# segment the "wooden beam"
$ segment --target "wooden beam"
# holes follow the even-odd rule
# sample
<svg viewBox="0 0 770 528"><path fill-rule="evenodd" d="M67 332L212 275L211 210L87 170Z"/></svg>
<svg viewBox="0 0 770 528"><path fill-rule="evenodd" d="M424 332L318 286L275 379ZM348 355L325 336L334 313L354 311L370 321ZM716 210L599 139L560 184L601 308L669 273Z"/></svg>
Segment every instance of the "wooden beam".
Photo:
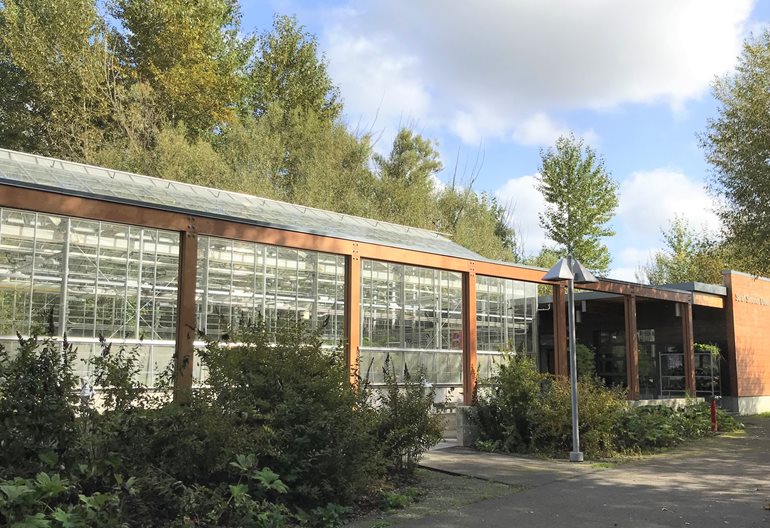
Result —
<svg viewBox="0 0 770 528"><path fill-rule="evenodd" d="M553 313L553 344L554 348L552 361L554 374L560 376L568 376L568 345L567 330L566 297L563 284L555 284L553 287L553 303L552 307Z"/></svg>
<svg viewBox="0 0 770 528"><path fill-rule="evenodd" d="M357 384L360 373L361 312L361 261L354 245L354 253L346 257L345 268L344 330L345 348L345 357L351 382Z"/></svg>
<svg viewBox="0 0 770 528"><path fill-rule="evenodd" d="M610 279L601 279L599 283L579 284L580 289L627 295L632 295L639 297L677 302L690 302L692 298L692 293L684 291L677 291L653 287L639 284L623 282Z"/></svg>
<svg viewBox="0 0 770 528"><path fill-rule="evenodd" d="M186 231L180 232L178 286L177 309L177 320L175 346L175 363L174 402L185 403L189 401L193 385L194 345L196 334L196 305L195 296L197 272L197 262L198 240L195 225L195 218L189 217Z"/></svg>
<svg viewBox="0 0 770 528"><path fill-rule="evenodd" d="M725 305L725 299L723 296L719 295L708 294L699 292L693 292L693 305L724 309Z"/></svg>
<svg viewBox="0 0 770 528"><path fill-rule="evenodd" d="M636 298L633 294L624 297L625 309L625 327L626 349L626 362L627 376L628 398L632 400L639 399L639 390L638 349L636 303Z"/></svg>
<svg viewBox="0 0 770 528"><path fill-rule="evenodd" d="M189 218L195 218L198 236L209 236L345 255L352 255L354 246L361 258L460 272L466 272L472 262L481 274L503 278L541 283L545 271L526 266L489 262L475 262L469 259L340 238L289 230L260 226L248 223L164 210L157 206L143 206L68 195L59 193L0 184L0 206L66 216L176 231L185 231Z"/></svg>
<svg viewBox="0 0 770 528"><path fill-rule="evenodd" d="M472 405L475 399L477 384L477 330L476 307L476 275L472 268L471 270L463 274L462 287L462 297L463 303L462 307L463 337L463 371L462 375L463 387L463 397L465 405Z"/></svg>
<svg viewBox="0 0 770 528"><path fill-rule="evenodd" d="M51 191L25 188L0 183L0 207L8 207L60 215L184 232L189 218L195 218L198 235L212 236L351 256L356 243L360 258L365 258L459 272L467 271L472 261L466 258L448 256L372 243L302 232L260 226L249 223L210 217L202 214L192 215L183 212L166 210L157 205L137 205L71 195ZM602 278L599 283L579 285L581 289L680 302L690 302L693 296L688 292L675 291ZM494 277L538 283L543 283L544 270L521 265L496 262L474 261L475 273Z"/></svg>
<svg viewBox="0 0 770 528"><path fill-rule="evenodd" d="M685 374L685 391L688 396L694 397L696 392L695 369L694 344L692 316L692 304L688 303L682 303L680 313L681 313L682 327L683 353L684 355L683 362Z"/></svg>

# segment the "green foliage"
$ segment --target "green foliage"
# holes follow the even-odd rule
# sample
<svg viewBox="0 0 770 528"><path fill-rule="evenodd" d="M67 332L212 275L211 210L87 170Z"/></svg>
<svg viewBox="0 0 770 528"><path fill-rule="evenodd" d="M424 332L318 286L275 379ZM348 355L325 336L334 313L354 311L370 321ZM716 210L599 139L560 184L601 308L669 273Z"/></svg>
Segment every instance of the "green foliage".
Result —
<svg viewBox="0 0 770 528"><path fill-rule="evenodd" d="M499 442L497 448L511 452L524 452L530 450L532 430L529 416L531 408L540 397L542 387L548 383L546 376L539 372L533 360L529 356L506 353L499 365L497 372L484 389L479 391L478 404L472 408L470 418L478 424L481 441Z"/></svg>
<svg viewBox="0 0 770 528"><path fill-rule="evenodd" d="M240 15L238 3L231 0L202 0L192 3L179 0L116 0L110 5L112 17L120 24L120 34L125 36L121 47L122 63L131 66L127 76L149 83L157 95L159 104L168 120L175 125L183 122L194 137L207 132L215 126L235 119L238 104L246 93L246 66L252 55L254 39L240 36Z"/></svg>
<svg viewBox="0 0 770 528"><path fill-rule="evenodd" d="M334 122L341 115L342 107L338 90L329 76L325 59L319 55L317 38L305 30L294 17L275 15L272 31L260 34L257 44L258 51L256 63L250 75L250 87L251 109L258 117L276 108L280 108L286 112L298 111L302 114L311 113L316 114L328 123Z"/></svg>
<svg viewBox="0 0 770 528"><path fill-rule="evenodd" d="M532 452L561 456L572 448L571 406L571 393L569 381L565 378L553 378L538 372L533 362L523 357L507 356L489 386L480 392L478 404L471 409L471 417L479 426L478 449L487 451ZM600 379L587 376L579 378L578 387L581 449L590 457L611 456L620 452L644 452L675 445L687 440L711 434L709 408L708 404L690 404L676 411L664 406L630 407L623 389L606 387ZM719 431L728 431L742 427L733 417L719 410Z"/></svg>
<svg viewBox="0 0 770 528"><path fill-rule="evenodd" d="M118 494L95 492L89 495L78 493L79 489L57 474L50 475L41 471L32 479L17 478L12 480L0 481L0 522L7 526L32 528L41 527L62 526L68 528L83 528L91 526L119 526L119 506L120 500Z"/></svg>
<svg viewBox="0 0 770 528"><path fill-rule="evenodd" d="M434 212L432 207L434 187L433 179L442 168L438 153L433 143L403 127L394 138L392 149L388 157L377 154L373 156L379 178L375 191L375 202L378 207L378 217L391 222L401 224L409 224L424 228L432 228L436 219L430 217Z"/></svg>
<svg viewBox="0 0 770 528"><path fill-rule="evenodd" d="M443 428L441 417L432 410L435 397L435 391L426 387L427 383L424 370L420 369L416 375L410 373L406 366L400 383L393 366L388 356L383 367L384 387L378 394L378 444L390 471L403 476L412 476L421 455L441 439Z"/></svg>
<svg viewBox="0 0 770 528"><path fill-rule="evenodd" d="M557 244L560 255L571 254L588 268L604 274L609 270L610 256L607 247L601 242L601 238L614 235L614 231L607 226L618 204L617 185L606 171L603 161L592 148L571 134L557 139L555 147L541 151L541 165L539 169L538 188L546 202L546 211L540 215L540 222L548 238Z"/></svg>
<svg viewBox="0 0 770 528"><path fill-rule="evenodd" d="M106 409L115 410L126 410L130 408L145 395L146 387L137 381L138 376L142 369L141 360L141 351L139 345L129 348L123 344L115 349L100 334L99 338L101 349L100 355L90 357L86 362L93 370L93 385L101 387L102 404Z"/></svg>
<svg viewBox="0 0 770 528"><path fill-rule="evenodd" d="M766 31L746 41L734 72L717 79L713 86L713 94L719 104L717 117L709 120L707 130L700 138L701 145L712 168L711 188L722 200L722 207L717 211L724 224L727 243L737 249L742 258L742 270L766 275L770 270L770 216L770 182L766 176L770 157L770 130L767 125L770 120L770 32Z"/></svg>
<svg viewBox="0 0 770 528"><path fill-rule="evenodd" d="M629 451L644 451L673 446L690 439L705 436L711 432L710 411L709 404L692 404L678 410L662 406L643 406L632 409L624 415L621 424L618 442L620 448ZM733 431L743 427L735 418L719 408L717 418L719 430L723 432Z"/></svg>
<svg viewBox="0 0 770 528"><path fill-rule="evenodd" d="M672 284L695 281L709 283L722 284L722 270L729 268L726 246L719 241L715 240L704 230L698 232L691 227L685 218L677 217L669 225L668 230L662 230L665 249L654 254L649 262L637 271L637 280L654 285Z"/></svg>
<svg viewBox="0 0 770 528"><path fill-rule="evenodd" d="M41 467L38 453L63 455L72 445L76 437L75 408L77 401L75 390L77 381L71 369L76 354L71 345L65 341L58 342L51 338L40 341L35 337L24 339L19 335L18 349L11 352L0 345L0 477L12 475L16 472L30 474Z"/></svg>
<svg viewBox="0 0 770 528"><path fill-rule="evenodd" d="M596 352L588 346L581 343L576 343L576 350L577 372L579 377L584 378L594 378L596 375Z"/></svg>
<svg viewBox="0 0 770 528"><path fill-rule="evenodd" d="M384 491L382 494L380 508L384 511L398 509L402 509L413 503L418 499L420 494L419 489L412 487L408 487L406 488L394 491Z"/></svg>
<svg viewBox="0 0 770 528"><path fill-rule="evenodd" d="M98 12L94 0L6 0L0 5L0 116L9 118L0 120L0 145L80 160L103 136L102 128L110 115L109 109L117 68L111 40L104 19Z"/></svg>
<svg viewBox="0 0 770 528"><path fill-rule="evenodd" d="M203 395L224 421L232 423L231 438L223 445L249 446L260 454L260 460L280 474L289 487L291 499L302 505L317 506L332 502L348 503L361 494L380 471L374 436L371 433L376 414L366 402L366 394L350 386L347 369L339 351L325 351L318 334L296 324L279 324L275 334L262 321L232 337L238 345L210 341L201 358L208 371L207 390Z"/></svg>
<svg viewBox="0 0 770 528"><path fill-rule="evenodd" d="M288 525L340 526L353 504L389 485L387 480L408 477L421 453L440 438L440 420L432 411L433 395L421 374L397 380L394 375L378 397L363 384L352 386L340 351L323 348L319 335L301 325L281 323L271 329L261 322L231 333L236 344L211 341L200 357L209 375L206 387L194 392L186 406L167 402L167 397L151 397L145 387L135 382L139 359L137 348L113 347L102 339L102 352L88 361L97 384L101 385L98 410L79 403L72 365L74 350L65 342L21 338L18 351L0 350L0 472L0 525L61 526L196 526L205 527L236 526L275 527Z"/></svg>
<svg viewBox="0 0 770 528"><path fill-rule="evenodd" d="M579 416L581 449L590 457L607 456L614 452L616 445L617 426L628 405L624 390L617 388L607 388L601 379L581 377L578 386ZM571 402L571 393L569 381L565 378L557 378L550 383L534 403L529 413L532 435L531 450L547 453L563 453L569 451L572 445Z"/></svg>
<svg viewBox="0 0 770 528"><path fill-rule="evenodd" d="M478 194L471 189L449 186L438 192L437 200L438 216L437 230L448 235L457 243L489 258L506 261L515 261L520 260L517 232L509 224L509 211L499 203L495 197L483 192Z"/></svg>

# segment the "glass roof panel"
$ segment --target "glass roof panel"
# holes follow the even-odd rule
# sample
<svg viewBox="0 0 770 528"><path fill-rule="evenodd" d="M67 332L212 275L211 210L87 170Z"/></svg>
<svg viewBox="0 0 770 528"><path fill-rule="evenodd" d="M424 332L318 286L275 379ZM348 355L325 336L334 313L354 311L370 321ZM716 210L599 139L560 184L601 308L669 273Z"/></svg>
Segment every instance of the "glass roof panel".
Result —
<svg viewBox="0 0 770 528"><path fill-rule="evenodd" d="M44 189L64 194L90 197L107 201L131 204L302 232L472 259L480 259L480 256L435 232L363 218L236 193L48 158L8 150L0 148L0 183L22 187Z"/></svg>

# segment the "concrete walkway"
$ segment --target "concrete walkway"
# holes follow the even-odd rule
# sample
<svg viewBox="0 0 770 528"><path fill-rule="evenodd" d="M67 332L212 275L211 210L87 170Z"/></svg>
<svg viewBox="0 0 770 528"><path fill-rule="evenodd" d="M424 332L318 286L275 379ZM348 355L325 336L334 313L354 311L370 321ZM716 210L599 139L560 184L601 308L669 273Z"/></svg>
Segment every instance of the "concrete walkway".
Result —
<svg viewBox="0 0 770 528"><path fill-rule="evenodd" d="M541 528L613 527L634 528L678 527L711 527L770 528L770 419L754 418L746 421L746 434L705 439L692 445L663 454L605 469L589 462L581 464L484 453L457 447L433 451L425 456L423 465L436 470L501 482L524 488L523 492L466 506L457 513L412 520L398 525L408 527L468 527L487 526Z"/></svg>

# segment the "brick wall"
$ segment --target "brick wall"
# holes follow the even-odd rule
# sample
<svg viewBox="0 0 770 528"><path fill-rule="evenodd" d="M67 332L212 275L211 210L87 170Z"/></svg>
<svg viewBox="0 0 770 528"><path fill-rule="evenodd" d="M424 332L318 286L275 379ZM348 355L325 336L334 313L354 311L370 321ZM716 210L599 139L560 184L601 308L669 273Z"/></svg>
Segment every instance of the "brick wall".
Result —
<svg viewBox="0 0 770 528"><path fill-rule="evenodd" d="M770 279L753 277L743 273L730 271L725 273L724 279L729 293L726 303L727 332L731 385L734 396L770 396Z"/></svg>

